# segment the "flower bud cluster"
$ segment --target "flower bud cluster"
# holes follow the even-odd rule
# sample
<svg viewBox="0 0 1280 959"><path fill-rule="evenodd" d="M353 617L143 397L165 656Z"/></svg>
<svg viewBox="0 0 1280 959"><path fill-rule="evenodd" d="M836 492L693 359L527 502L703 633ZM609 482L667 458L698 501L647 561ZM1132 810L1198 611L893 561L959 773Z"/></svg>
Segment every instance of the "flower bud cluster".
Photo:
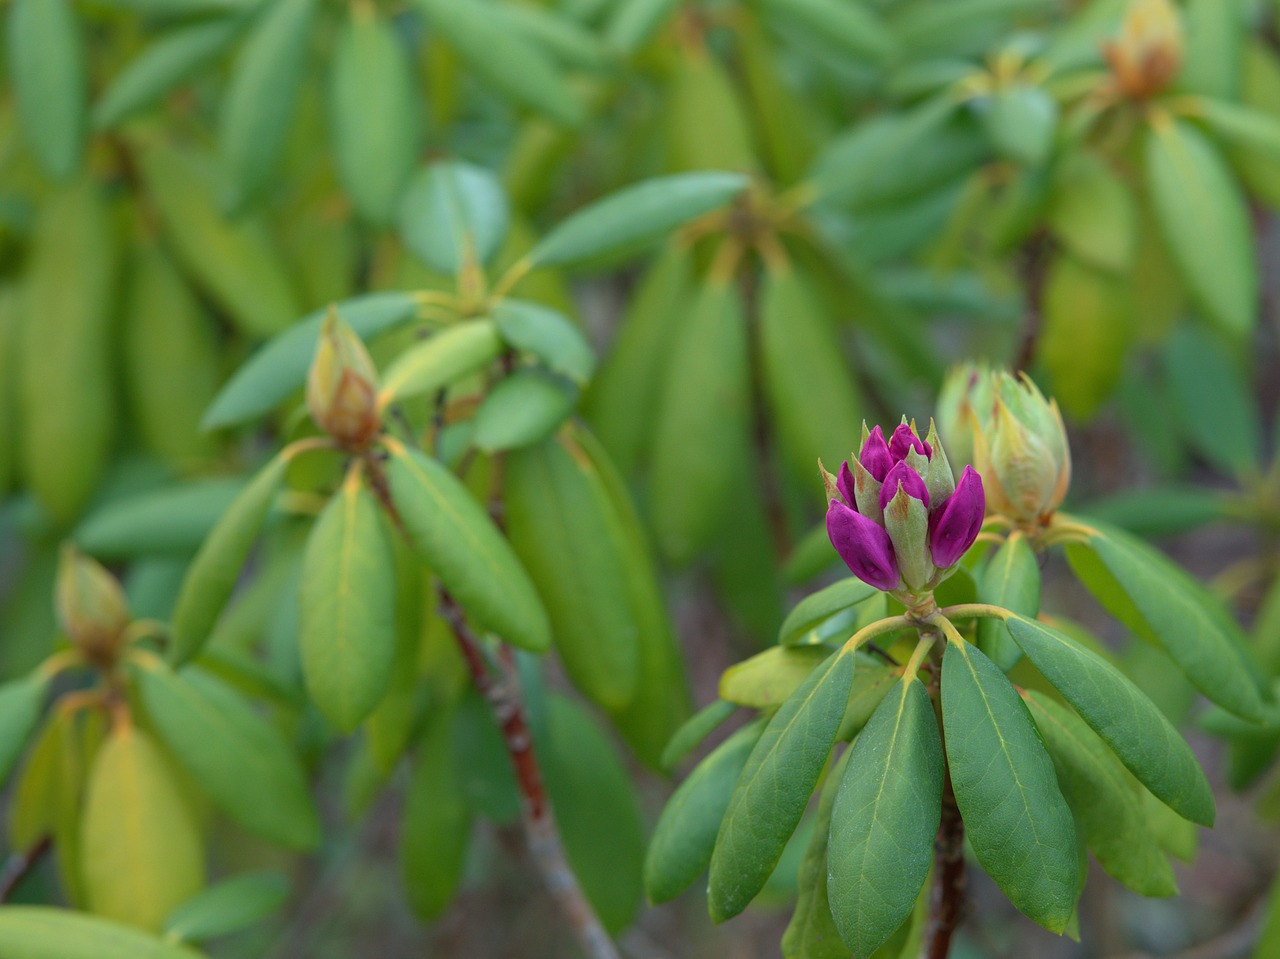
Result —
<svg viewBox="0 0 1280 959"><path fill-rule="evenodd" d="M1168 88L1181 68L1183 57L1183 30L1177 10L1169 0L1132 0L1117 38L1104 45L1103 52L1112 72L1116 87L1130 99L1144 100Z"/></svg>

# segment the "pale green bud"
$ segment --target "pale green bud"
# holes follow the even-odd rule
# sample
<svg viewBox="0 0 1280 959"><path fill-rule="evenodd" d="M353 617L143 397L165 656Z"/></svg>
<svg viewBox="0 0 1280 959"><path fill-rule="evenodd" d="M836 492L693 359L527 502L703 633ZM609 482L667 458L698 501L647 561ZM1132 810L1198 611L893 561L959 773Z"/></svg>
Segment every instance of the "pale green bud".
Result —
<svg viewBox="0 0 1280 959"><path fill-rule="evenodd" d="M378 407L378 378L376 369L364 344L351 328L339 318L336 309L331 308L323 326L307 382L306 399L309 412L318 426L345 447L355 449L363 448L381 430L381 419Z"/></svg>
<svg viewBox="0 0 1280 959"><path fill-rule="evenodd" d="M118 581L96 561L82 553L70 544L63 544L55 587L55 610L59 627L87 659L101 665L112 665L122 644L124 632L131 619L125 597Z"/></svg>

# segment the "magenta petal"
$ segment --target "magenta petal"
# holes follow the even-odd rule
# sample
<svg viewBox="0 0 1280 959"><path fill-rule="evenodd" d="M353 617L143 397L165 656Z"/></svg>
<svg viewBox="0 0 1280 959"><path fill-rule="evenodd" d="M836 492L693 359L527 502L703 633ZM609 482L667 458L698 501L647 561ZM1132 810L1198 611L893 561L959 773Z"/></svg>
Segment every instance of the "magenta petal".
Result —
<svg viewBox="0 0 1280 959"><path fill-rule="evenodd" d="M905 462L899 462L888 473L881 489L879 501L882 510L886 508L901 487L910 496L922 501L927 509L931 502L925 481Z"/></svg>
<svg viewBox="0 0 1280 959"><path fill-rule="evenodd" d="M905 459L908 453L913 449L927 458L931 457L931 447L918 437L908 424L903 423L896 428L888 445L891 458L893 463L897 463Z"/></svg>
<svg viewBox="0 0 1280 959"><path fill-rule="evenodd" d="M883 482L893 463L888 444L886 442L881 429L878 425L871 430L859 453L858 460L871 476L879 482Z"/></svg>
<svg viewBox="0 0 1280 959"><path fill-rule="evenodd" d="M854 476L846 460L842 465L837 477L837 487L846 504L856 509L856 490Z"/></svg>
<svg viewBox="0 0 1280 959"><path fill-rule="evenodd" d="M939 568L947 568L957 563L976 539L985 516L985 496L981 476L970 466L966 466L953 494L947 498L931 519L930 548L934 565Z"/></svg>
<svg viewBox="0 0 1280 959"><path fill-rule="evenodd" d="M837 552L855 576L877 589L890 590L898 587L900 578L892 544L887 532L873 521L833 499L827 512L826 523L829 537Z"/></svg>

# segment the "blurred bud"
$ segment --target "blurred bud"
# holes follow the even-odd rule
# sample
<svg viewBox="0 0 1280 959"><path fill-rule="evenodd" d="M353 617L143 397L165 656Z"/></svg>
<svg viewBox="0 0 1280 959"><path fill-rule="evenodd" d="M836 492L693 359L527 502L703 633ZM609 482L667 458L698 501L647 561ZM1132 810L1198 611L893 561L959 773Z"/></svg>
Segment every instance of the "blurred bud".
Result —
<svg viewBox="0 0 1280 959"><path fill-rule="evenodd" d="M319 427L345 447L360 449L381 430L377 400L378 379L376 369L364 344L351 328L339 318L336 309L331 308L324 324L307 381L306 400L311 416Z"/></svg>
<svg viewBox="0 0 1280 959"><path fill-rule="evenodd" d="M952 368L943 383L937 403L936 421L941 433L946 436L950 457L956 468L973 463L974 433L976 426L991 409L992 399L991 372L985 364L968 362Z"/></svg>
<svg viewBox="0 0 1280 959"><path fill-rule="evenodd" d="M1168 87L1181 67L1183 56L1183 31L1177 10L1169 0L1132 0L1117 38L1103 46L1103 51L1119 89L1131 99L1146 99Z"/></svg>
<svg viewBox="0 0 1280 959"><path fill-rule="evenodd" d="M992 377L995 398L990 416L980 424L975 437L975 462L987 481L987 494L994 509L1023 524L1045 524L1065 498L1071 478L1070 452L1064 425L1056 401L1047 400L1025 373L1017 379L1005 372Z"/></svg>
<svg viewBox="0 0 1280 959"><path fill-rule="evenodd" d="M109 664L114 661L130 618L124 595L117 580L97 562L81 553L72 544L65 544L62 549L55 589L55 609L60 628L89 660L101 664Z"/></svg>

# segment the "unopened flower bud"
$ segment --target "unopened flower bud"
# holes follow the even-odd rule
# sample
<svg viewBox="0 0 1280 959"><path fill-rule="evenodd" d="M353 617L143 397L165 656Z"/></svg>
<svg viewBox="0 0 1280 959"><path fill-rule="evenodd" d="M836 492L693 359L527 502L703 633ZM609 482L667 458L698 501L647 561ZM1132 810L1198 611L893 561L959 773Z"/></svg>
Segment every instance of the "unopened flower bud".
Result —
<svg viewBox="0 0 1280 959"><path fill-rule="evenodd" d="M1134 99L1145 99L1166 89L1179 71L1183 58L1183 31L1177 10L1169 0L1132 0L1117 38L1104 45L1103 51L1119 89L1127 96Z"/></svg>
<svg viewBox="0 0 1280 959"><path fill-rule="evenodd" d="M306 399L310 414L318 426L346 448L360 449L382 429L377 399L378 381L376 369L363 343L351 328L339 318L336 309L331 309L323 326L307 382Z"/></svg>
<svg viewBox="0 0 1280 959"><path fill-rule="evenodd" d="M938 398L936 420L942 434L947 437L947 447L952 462L957 468L973 463L974 432L976 425L984 420L992 406L991 374L988 366L969 362L955 367L946 376Z"/></svg>
<svg viewBox="0 0 1280 959"><path fill-rule="evenodd" d="M117 580L95 560L86 556L69 543L62 548L55 590L55 609L59 627L89 660L102 664L111 664L120 647L130 616L123 592Z"/></svg>

